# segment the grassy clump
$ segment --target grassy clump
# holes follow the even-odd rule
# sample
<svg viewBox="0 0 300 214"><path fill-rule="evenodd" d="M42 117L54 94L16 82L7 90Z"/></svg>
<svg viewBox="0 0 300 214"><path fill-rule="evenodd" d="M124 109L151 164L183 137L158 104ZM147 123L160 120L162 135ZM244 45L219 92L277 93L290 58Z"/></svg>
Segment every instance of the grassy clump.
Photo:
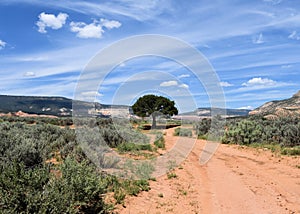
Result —
<svg viewBox="0 0 300 214"><path fill-rule="evenodd" d="M289 155L293 156L296 155L300 155L300 147L296 147L292 148L284 148L281 150L281 154L284 155Z"/></svg>

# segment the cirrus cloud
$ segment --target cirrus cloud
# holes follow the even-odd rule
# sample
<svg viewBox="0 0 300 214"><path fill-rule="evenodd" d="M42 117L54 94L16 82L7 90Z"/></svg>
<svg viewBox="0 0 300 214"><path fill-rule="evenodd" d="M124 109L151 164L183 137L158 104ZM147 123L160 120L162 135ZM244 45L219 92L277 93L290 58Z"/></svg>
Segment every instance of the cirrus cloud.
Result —
<svg viewBox="0 0 300 214"><path fill-rule="evenodd" d="M188 89L189 87L188 85L183 83L181 84L180 84L176 81L174 80L170 80L172 81L166 81L161 83L160 86L163 87L167 87L176 86L180 88Z"/></svg>
<svg viewBox="0 0 300 214"><path fill-rule="evenodd" d="M96 20L89 24L87 24L83 22L72 22L70 23L71 31L77 33L77 35L76 36L80 38L101 38L104 32L104 28L110 30L114 28L119 28L121 25L121 23L117 21L114 20L100 19L100 21Z"/></svg>
<svg viewBox="0 0 300 214"><path fill-rule="evenodd" d="M41 33L47 33L46 29L47 27L56 30L62 28L62 27L66 22L67 17L68 19L68 14L64 13L60 13L56 16L53 14L48 14L44 12L42 12L39 16L39 21L35 22L38 27L38 31Z"/></svg>
<svg viewBox="0 0 300 214"><path fill-rule="evenodd" d="M186 78L191 76L188 74L183 74L177 77L180 79L181 78Z"/></svg>

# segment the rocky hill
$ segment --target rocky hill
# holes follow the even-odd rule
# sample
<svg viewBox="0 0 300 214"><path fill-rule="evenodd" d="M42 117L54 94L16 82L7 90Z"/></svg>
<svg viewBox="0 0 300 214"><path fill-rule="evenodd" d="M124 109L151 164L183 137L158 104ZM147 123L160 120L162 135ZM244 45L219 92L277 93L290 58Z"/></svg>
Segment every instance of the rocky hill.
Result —
<svg viewBox="0 0 300 214"><path fill-rule="evenodd" d="M65 116L72 116L72 112L73 100L63 97L57 97L35 96L20 96L0 95L0 112L5 114L12 113L17 116L23 115L24 116L42 115ZM99 103L91 103L80 101L76 101L75 104L77 109L82 109L85 115L89 114L98 117L108 117L113 114L114 115L121 115L128 114L130 110L128 106L116 105L103 105Z"/></svg>
<svg viewBox="0 0 300 214"><path fill-rule="evenodd" d="M300 91L299 91L290 98L282 100L268 102L250 112L249 111L249 115L261 115L263 116L272 118L273 117L292 117L294 116L299 117L300 115Z"/></svg>
<svg viewBox="0 0 300 214"><path fill-rule="evenodd" d="M52 97L30 96L18 96L0 95L0 112L5 113L13 112L12 113L21 111L26 113L33 114L51 115L60 116L67 116L71 115L72 111L72 100L67 98L61 97Z"/></svg>

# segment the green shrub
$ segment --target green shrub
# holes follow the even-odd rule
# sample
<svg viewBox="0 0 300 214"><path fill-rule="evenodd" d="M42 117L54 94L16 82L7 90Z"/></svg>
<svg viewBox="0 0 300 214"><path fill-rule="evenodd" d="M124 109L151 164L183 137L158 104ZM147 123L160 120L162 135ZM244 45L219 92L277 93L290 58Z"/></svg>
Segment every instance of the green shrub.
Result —
<svg viewBox="0 0 300 214"><path fill-rule="evenodd" d="M196 134L198 137L199 139L199 136L205 136L208 132L211 126L211 119L203 119L193 125L193 129L195 130Z"/></svg>
<svg viewBox="0 0 300 214"><path fill-rule="evenodd" d="M163 135L164 134L160 132L156 134L156 139L155 137L154 145L159 148L165 149L165 140Z"/></svg>
<svg viewBox="0 0 300 214"><path fill-rule="evenodd" d="M131 193L130 189L126 190L126 181L120 181L114 177L105 174L98 171L96 167L89 161L78 143L74 130L59 127L43 123L33 125L29 125L23 122L7 122L5 121L0 124L0 205L1 213L109 213L112 209L112 205L104 203L103 197L109 191L115 191L115 196L119 202L124 200L126 194L136 194L141 191L147 191L149 188L147 181L138 181L130 183ZM150 166L142 165L137 167L137 173L145 177L149 174L149 170L153 170ZM140 150L152 150L151 144L134 144L135 149ZM49 164L45 165L46 160L53 157L59 158L60 164L58 165ZM97 135L90 135L88 140L95 141Z"/></svg>
<svg viewBox="0 0 300 214"><path fill-rule="evenodd" d="M246 119L230 120L226 123L227 129L222 139L222 142L225 143L246 144L247 145L255 143L262 144L277 144L282 146L293 147L300 145L300 122L299 118L280 118L269 120L264 118L254 117L250 117Z"/></svg>
<svg viewBox="0 0 300 214"><path fill-rule="evenodd" d="M118 151L123 152L137 151L144 150L152 151L152 149L151 144L143 144L127 143L122 143L117 146Z"/></svg>
<svg viewBox="0 0 300 214"><path fill-rule="evenodd" d="M177 136L188 137L192 137L192 130L184 128L179 128L179 127L175 129L174 135Z"/></svg>
<svg viewBox="0 0 300 214"><path fill-rule="evenodd" d="M292 148L286 148L282 149L281 154L286 155L292 155L290 156L296 155L300 155L300 147L296 147Z"/></svg>
<svg viewBox="0 0 300 214"><path fill-rule="evenodd" d="M177 178L178 177L176 173L174 172L168 172L167 174L167 178L170 179Z"/></svg>

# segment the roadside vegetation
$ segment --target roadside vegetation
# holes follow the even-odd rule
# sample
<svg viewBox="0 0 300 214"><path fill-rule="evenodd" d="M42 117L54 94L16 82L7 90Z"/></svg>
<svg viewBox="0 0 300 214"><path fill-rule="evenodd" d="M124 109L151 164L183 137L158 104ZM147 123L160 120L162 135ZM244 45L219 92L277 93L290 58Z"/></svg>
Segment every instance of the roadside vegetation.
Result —
<svg viewBox="0 0 300 214"><path fill-rule="evenodd" d="M256 117L238 118L227 119L226 123L224 126L225 131L223 137L219 139L222 143L227 144L237 144L270 149L270 150L275 152L279 152L284 155L300 155L300 119L296 117L287 118L283 118L268 119L261 117L254 116ZM198 138L205 139L207 138L210 129L211 119L204 119L194 125L194 129L198 137Z"/></svg>
<svg viewBox="0 0 300 214"><path fill-rule="evenodd" d="M148 179L132 181L115 177L100 170L88 159L82 150L77 139L71 118L38 118L0 117L0 207L1 213L113 213L116 204L123 204L127 194L136 196L139 192L150 190ZM269 149L284 155L300 155L300 118L287 118L267 119L260 117L240 118L228 119L224 125L224 134L219 140L226 144L237 144ZM115 123L109 119L95 119L94 124L87 124L91 127L97 127L106 144L121 155L141 156L150 159L158 155L157 149L165 149L164 131L157 129L148 131L138 128L147 123L142 120L134 119L131 123L119 121ZM174 135L179 136L192 137L193 131L200 139L207 139L209 134L219 132L212 127L211 119L204 119L194 124L193 128L183 127L176 128ZM171 163L167 177L170 179L177 178ZM150 166L140 168L139 173L145 175L152 170ZM177 121L173 121L173 126L181 124ZM153 135L153 142L150 142L149 135ZM96 137L90 134L91 139ZM170 125L172 120L168 120Z"/></svg>

